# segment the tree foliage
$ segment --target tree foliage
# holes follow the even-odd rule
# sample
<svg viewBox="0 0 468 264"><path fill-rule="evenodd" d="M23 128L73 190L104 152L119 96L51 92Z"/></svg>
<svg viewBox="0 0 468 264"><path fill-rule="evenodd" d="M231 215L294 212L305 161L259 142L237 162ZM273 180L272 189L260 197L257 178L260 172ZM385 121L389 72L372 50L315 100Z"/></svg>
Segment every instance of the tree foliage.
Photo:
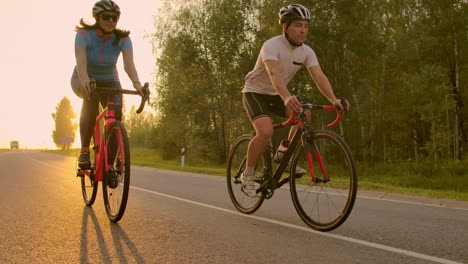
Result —
<svg viewBox="0 0 468 264"><path fill-rule="evenodd" d="M339 130L351 146L359 161L371 162L376 161L440 159L445 158L461 159L468 150L468 112L464 103L468 95L468 59L467 3L463 0L414 0L384 1L362 0L303 0L303 4L311 10L313 17L306 42L315 50L322 68L330 80L337 96L346 98L351 102L352 108ZM244 132L252 130L242 106L240 91L244 82L244 77L253 67L262 43L269 38L281 33L277 14L280 7L289 3L281 0L195 0L191 1L173 0L166 2L155 22L155 32L151 35L156 56L156 85L158 93L154 107L158 113L156 125L148 135L155 146L161 147L168 158L175 156L182 147L202 157L223 162L235 137ZM306 71L302 71L289 85L289 89L316 103L326 103Z"/></svg>
<svg viewBox="0 0 468 264"><path fill-rule="evenodd" d="M52 137L54 142L58 148L64 149L68 149L73 143L75 139L75 135L78 125L74 120L77 117L74 111L69 98L67 97L63 97L56 107L56 112L52 113L52 117L55 123L55 130L53 130Z"/></svg>
<svg viewBox="0 0 468 264"><path fill-rule="evenodd" d="M124 121L131 145L137 147L157 147L153 142L150 137L153 133L156 121L154 114L149 111L144 111L139 114L136 113L136 107L133 105L129 113L127 113L125 121Z"/></svg>

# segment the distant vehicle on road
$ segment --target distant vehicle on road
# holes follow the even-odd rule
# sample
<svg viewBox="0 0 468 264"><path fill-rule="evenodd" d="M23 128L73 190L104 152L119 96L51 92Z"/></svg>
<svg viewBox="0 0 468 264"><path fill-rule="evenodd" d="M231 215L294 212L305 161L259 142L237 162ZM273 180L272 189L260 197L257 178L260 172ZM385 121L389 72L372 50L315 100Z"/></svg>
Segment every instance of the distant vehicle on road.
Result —
<svg viewBox="0 0 468 264"><path fill-rule="evenodd" d="M17 141L11 141L10 143L11 149L19 149L19 142Z"/></svg>

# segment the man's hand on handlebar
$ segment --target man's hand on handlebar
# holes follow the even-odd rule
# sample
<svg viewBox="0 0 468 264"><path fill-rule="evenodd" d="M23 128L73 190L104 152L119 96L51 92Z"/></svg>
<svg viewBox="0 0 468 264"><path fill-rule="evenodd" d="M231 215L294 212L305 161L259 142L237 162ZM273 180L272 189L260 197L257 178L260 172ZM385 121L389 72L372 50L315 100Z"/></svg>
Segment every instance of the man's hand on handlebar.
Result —
<svg viewBox="0 0 468 264"><path fill-rule="evenodd" d="M293 95L292 95L284 99L284 104L286 107L288 111L296 112L301 112L302 108L302 104L301 103L297 97Z"/></svg>
<svg viewBox="0 0 468 264"><path fill-rule="evenodd" d="M333 103L333 105L337 107L339 111L348 111L349 109L350 104L349 103L346 99L342 98L340 99L335 99Z"/></svg>

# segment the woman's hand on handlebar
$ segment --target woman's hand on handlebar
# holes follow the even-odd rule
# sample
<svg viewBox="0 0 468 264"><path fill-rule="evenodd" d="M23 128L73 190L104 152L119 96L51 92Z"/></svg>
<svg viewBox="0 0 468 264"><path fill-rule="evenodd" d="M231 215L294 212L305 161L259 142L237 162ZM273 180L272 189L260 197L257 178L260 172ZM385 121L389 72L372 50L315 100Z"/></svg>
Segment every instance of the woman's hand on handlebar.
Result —
<svg viewBox="0 0 468 264"><path fill-rule="evenodd" d="M146 100L149 104L149 97L150 93L149 88L149 83L145 83L144 87L143 85L142 87L140 82L135 82L134 85L134 87L138 92L142 98L142 100Z"/></svg>
<svg viewBox="0 0 468 264"><path fill-rule="evenodd" d="M140 113L143 111L145 104L145 102L148 102L148 104L150 103L149 98L150 93L149 88L149 83L146 82L142 88L140 84L141 89L142 90L137 92L141 92L140 94L142 98L141 97L141 102L139 107L136 112L139 114Z"/></svg>
<svg viewBox="0 0 468 264"><path fill-rule="evenodd" d="M92 92L94 85L95 87L95 83L94 79L90 79L83 81L81 85L81 90L83 94L83 98L89 99L90 98L91 90Z"/></svg>
<svg viewBox="0 0 468 264"><path fill-rule="evenodd" d="M140 82L138 81L133 83L133 88L134 86L135 90L137 90L141 97L142 96L143 98L144 94L143 89Z"/></svg>

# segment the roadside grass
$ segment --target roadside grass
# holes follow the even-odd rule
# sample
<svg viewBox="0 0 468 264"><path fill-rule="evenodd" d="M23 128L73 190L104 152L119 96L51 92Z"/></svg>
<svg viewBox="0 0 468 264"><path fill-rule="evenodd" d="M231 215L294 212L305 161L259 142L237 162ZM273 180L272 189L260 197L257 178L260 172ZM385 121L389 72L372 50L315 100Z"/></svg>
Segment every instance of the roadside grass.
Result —
<svg viewBox="0 0 468 264"><path fill-rule="evenodd" d="M9 151L11 149L0 149L0 153L3 152Z"/></svg>
<svg viewBox="0 0 468 264"><path fill-rule="evenodd" d="M447 198L461 200L468 200L468 164L468 160L462 161L452 161L440 162L436 167L434 163L429 162L413 163L408 162L390 163L381 163L371 166L364 164L358 164L357 168L358 174L359 188L370 190L382 191L394 193L401 193L422 196L437 198Z"/></svg>
<svg viewBox="0 0 468 264"><path fill-rule="evenodd" d="M80 153L80 149L76 148L77 149L64 149L66 150L58 149L43 149L39 151L41 151L55 154L64 155L62 156L78 157Z"/></svg>
<svg viewBox="0 0 468 264"><path fill-rule="evenodd" d="M468 160L456 161L440 162L436 168L434 164L429 162L415 163L406 162L392 163L380 163L371 165L361 163L357 165L359 190L365 190L404 194L427 197L452 199L468 201ZM180 160L163 160L158 150L142 148L132 148L131 153L132 165L138 165L178 171L201 173L220 176L225 176L225 164L213 164L208 161L201 159L195 159L189 156L186 159L184 168L182 168ZM72 149L68 150L44 150L42 151L68 156L73 156L78 157L79 153L79 149Z"/></svg>
<svg viewBox="0 0 468 264"><path fill-rule="evenodd" d="M219 165L210 164L205 161L201 160L191 160L190 157L187 157L184 167L182 169L180 160L166 160L162 159L160 153L156 150L152 149L136 148L132 148L131 151L132 165L138 165L180 171L192 172L197 173L203 173L207 174L214 175L224 176L226 170L224 165Z"/></svg>
<svg viewBox="0 0 468 264"><path fill-rule="evenodd" d="M185 165L182 169L180 160L165 160L161 158L159 151L153 149L141 148L131 148L131 161L132 165L136 165L172 170L207 174L224 176L225 170L224 165L213 165L201 160L197 162L188 160ZM67 150L40 150L45 152L67 156L78 157L80 153L80 149L69 149Z"/></svg>

